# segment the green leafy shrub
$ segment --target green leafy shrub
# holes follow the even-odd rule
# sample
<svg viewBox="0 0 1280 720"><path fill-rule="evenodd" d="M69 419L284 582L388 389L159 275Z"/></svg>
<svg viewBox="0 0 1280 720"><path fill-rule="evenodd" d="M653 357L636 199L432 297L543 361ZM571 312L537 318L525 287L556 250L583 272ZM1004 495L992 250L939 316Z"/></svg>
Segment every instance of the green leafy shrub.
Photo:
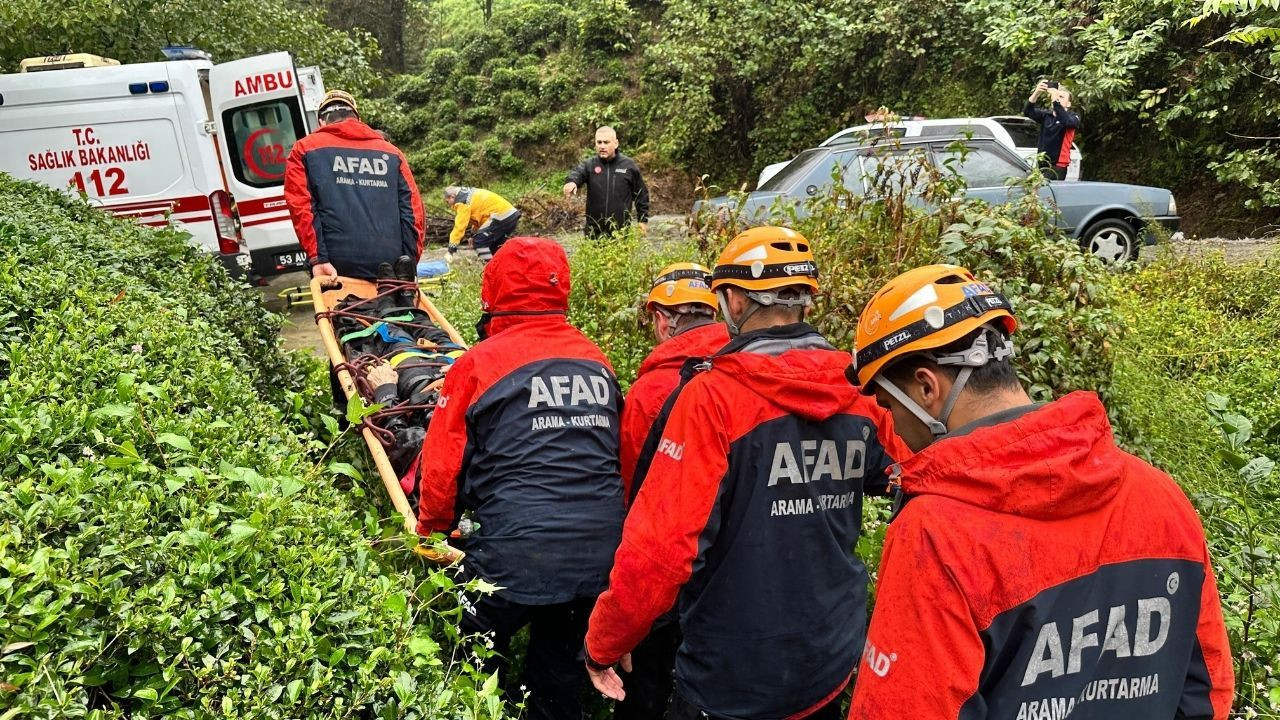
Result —
<svg viewBox="0 0 1280 720"><path fill-rule="evenodd" d="M521 90L527 92L536 92L539 85L538 69L534 64L520 67L501 67L494 70L491 77L492 87L496 90Z"/></svg>
<svg viewBox="0 0 1280 720"><path fill-rule="evenodd" d="M459 53L456 49L445 47L432 50L426 55L420 77L438 86L447 83L461 69Z"/></svg>
<svg viewBox="0 0 1280 720"><path fill-rule="evenodd" d="M501 93L498 99L497 106L506 117L523 117L535 114L539 107L536 98L532 95L522 90L508 90Z"/></svg>
<svg viewBox="0 0 1280 720"><path fill-rule="evenodd" d="M484 96L489 92L490 86L490 81L488 77L483 75L468 75L459 79L455 87L459 96L473 102L479 102L484 100Z"/></svg>
<svg viewBox="0 0 1280 720"><path fill-rule="evenodd" d="M421 109L426 105L435 101L435 96L438 91L439 83L425 74L404 76L399 87L391 94L397 102Z"/></svg>
<svg viewBox="0 0 1280 720"><path fill-rule="evenodd" d="M578 87L576 82L566 75L556 74L543 80L539 89L539 98L545 108L559 107L565 105L572 98Z"/></svg>
<svg viewBox="0 0 1280 720"><path fill-rule="evenodd" d="M463 111L463 122L470 126L480 129L489 129L493 128L497 121L499 116L498 110L492 106L486 105L471 107Z"/></svg>
<svg viewBox="0 0 1280 720"><path fill-rule="evenodd" d="M608 84L594 87L587 94L587 99L592 102L604 104L613 103L619 101L622 97L623 92L621 85L615 84Z"/></svg>
<svg viewBox="0 0 1280 720"><path fill-rule="evenodd" d="M316 464L327 444L298 434L297 424L321 426L336 436L336 424L320 411L326 403L322 371L280 354L276 320L214 261L188 245L184 233L151 230L117 220L81 202L0 174L0 476L0 618L5 644L0 653L0 706L5 717L43 718L364 717L500 717L495 681L471 672L466 648L457 647L453 582L445 573L418 566L398 536L399 519L380 519L362 485L339 488L334 473L357 474L351 467Z"/></svg>

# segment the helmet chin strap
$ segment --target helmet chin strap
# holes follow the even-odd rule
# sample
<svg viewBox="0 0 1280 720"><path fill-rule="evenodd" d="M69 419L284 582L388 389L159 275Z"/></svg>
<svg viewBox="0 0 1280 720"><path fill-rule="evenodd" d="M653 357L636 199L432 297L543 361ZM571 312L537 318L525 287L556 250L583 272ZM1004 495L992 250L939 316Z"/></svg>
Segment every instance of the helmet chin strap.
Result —
<svg viewBox="0 0 1280 720"><path fill-rule="evenodd" d="M902 390L879 373L872 381L884 389L922 422L936 439L948 433L947 422L961 393L967 384L975 368L983 366L993 360L1001 360L1015 355L1012 342L1005 337L1001 345L992 352L988 339L989 333L985 331L978 334L970 348L959 352L930 356L940 366L959 366L960 369L937 418L932 416Z"/></svg>

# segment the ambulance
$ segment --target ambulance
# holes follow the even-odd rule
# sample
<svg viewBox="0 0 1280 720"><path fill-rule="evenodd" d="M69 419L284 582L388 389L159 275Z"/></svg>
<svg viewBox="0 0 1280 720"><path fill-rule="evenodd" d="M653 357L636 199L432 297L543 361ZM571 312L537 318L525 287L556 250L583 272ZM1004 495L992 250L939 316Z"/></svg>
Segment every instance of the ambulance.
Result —
<svg viewBox="0 0 1280 720"><path fill-rule="evenodd" d="M151 227L170 225L190 233L193 241L218 256L232 272L258 283L273 275L307 269L307 259L293 230L283 195L284 165L294 142L316 127L316 108L325 91L317 68L296 68L289 52L278 52L214 65L206 52L185 48L164 48L167 61L127 64L85 53L25 59L18 73L0 75L0 172L81 193L106 211Z"/></svg>

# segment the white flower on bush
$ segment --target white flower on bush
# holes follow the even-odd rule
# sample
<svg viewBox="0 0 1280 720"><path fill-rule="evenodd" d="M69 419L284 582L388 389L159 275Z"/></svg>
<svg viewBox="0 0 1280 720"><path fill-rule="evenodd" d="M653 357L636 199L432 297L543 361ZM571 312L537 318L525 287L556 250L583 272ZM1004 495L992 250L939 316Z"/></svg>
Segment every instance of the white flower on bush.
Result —
<svg viewBox="0 0 1280 720"><path fill-rule="evenodd" d="M139 343L136 343L131 346L132 353L137 354L142 354L143 350L143 346Z"/></svg>

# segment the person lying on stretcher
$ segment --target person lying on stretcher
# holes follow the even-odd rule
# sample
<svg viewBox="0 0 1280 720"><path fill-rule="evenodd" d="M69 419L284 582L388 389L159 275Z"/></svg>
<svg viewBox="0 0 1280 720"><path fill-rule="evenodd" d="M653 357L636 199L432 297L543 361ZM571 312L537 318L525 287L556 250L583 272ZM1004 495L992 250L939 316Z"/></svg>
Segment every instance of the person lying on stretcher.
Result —
<svg viewBox="0 0 1280 720"><path fill-rule="evenodd" d="M379 269L378 294L373 298L349 297L338 303L334 326L364 402L382 405L384 409L373 419L376 425L395 436L387 450L389 459L398 474L402 474L420 450L444 374L464 350L417 305L417 289L410 264L407 278L385 263Z"/></svg>

